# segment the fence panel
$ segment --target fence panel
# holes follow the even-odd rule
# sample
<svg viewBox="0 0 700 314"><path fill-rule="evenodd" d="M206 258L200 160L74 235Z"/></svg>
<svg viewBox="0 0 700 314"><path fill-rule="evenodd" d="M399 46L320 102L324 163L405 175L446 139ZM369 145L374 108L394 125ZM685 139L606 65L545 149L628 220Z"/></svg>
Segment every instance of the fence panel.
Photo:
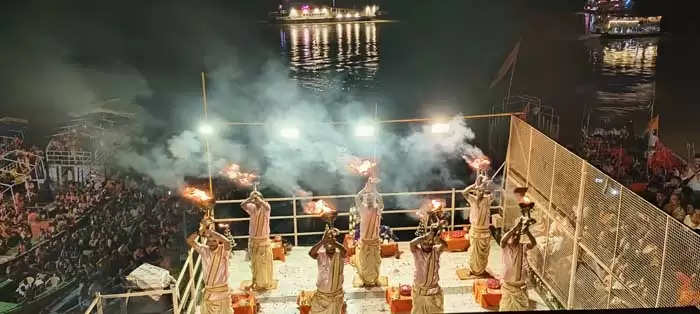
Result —
<svg viewBox="0 0 700 314"><path fill-rule="evenodd" d="M610 269L615 251L617 231L618 213L622 194L620 184L608 178L599 170L587 164L585 183L586 181L586 186L583 199L583 229L581 241L596 254L598 258L606 263L604 266Z"/></svg>
<svg viewBox="0 0 700 314"><path fill-rule="evenodd" d="M516 117L512 117L511 134L509 145L506 190L510 191L517 186L529 186L528 196L537 203L533 215L539 221L531 229L538 241L537 248L528 255L530 266L544 280L560 303L567 304L571 280L574 279L571 308L636 308L698 304L700 297L697 278L700 271L700 236L656 207ZM504 214L509 226L520 215L515 199L505 197ZM579 252L574 276L570 277L572 270L572 260L575 250ZM580 200L582 215L577 226L576 217ZM578 241L574 241L574 234L580 234ZM582 168L585 176L581 182Z"/></svg>
<svg viewBox="0 0 700 314"><path fill-rule="evenodd" d="M674 219L670 219L668 233L668 238L665 252L664 269L661 281L661 292L659 296L658 307L682 305L684 306L691 305L696 305L700 298L697 275L700 274L700 244L697 240L697 234ZM695 278L691 277L695 274Z"/></svg>

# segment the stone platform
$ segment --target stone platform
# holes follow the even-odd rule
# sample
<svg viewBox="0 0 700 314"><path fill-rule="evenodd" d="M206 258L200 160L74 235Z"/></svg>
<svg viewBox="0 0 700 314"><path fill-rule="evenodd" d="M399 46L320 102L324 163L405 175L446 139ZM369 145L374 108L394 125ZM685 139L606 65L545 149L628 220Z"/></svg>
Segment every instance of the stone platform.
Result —
<svg viewBox="0 0 700 314"><path fill-rule="evenodd" d="M315 286L317 271L316 261L308 256L309 247L294 247L287 257L286 262L274 261L275 278L279 281L278 289L262 293L256 295L261 305L261 313L272 313L277 314L298 313L296 298L301 290L315 290ZM467 259L467 252L444 252L441 258L440 284L443 289L445 300L445 312L490 312L474 302L472 291L473 280L461 280L457 277L456 270L465 266ZM390 313L389 308L385 300L384 288L352 288L352 281L356 272L350 264L346 264L344 271L344 289L348 313ZM398 249L404 252L399 259L393 258L382 258L381 275L388 276L389 285L394 286L401 284L411 284L414 270L413 259L407 242L401 242ZM245 261L245 251L234 251L231 261L229 283L232 288L240 286L242 281L251 280L250 262ZM501 249L492 241L489 259L489 269L497 276L502 273L501 256ZM531 301L537 310L547 310L548 308L534 290L530 289L529 294Z"/></svg>

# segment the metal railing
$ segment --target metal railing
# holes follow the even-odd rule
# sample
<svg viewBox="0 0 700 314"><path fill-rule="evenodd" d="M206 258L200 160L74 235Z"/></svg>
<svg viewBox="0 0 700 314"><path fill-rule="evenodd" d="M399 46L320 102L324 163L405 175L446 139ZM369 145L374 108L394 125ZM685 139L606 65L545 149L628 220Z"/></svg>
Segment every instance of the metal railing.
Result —
<svg viewBox="0 0 700 314"><path fill-rule="evenodd" d="M46 161L50 164L56 164L68 166L85 165L89 165L93 160L91 152L83 151L58 151L46 150Z"/></svg>
<svg viewBox="0 0 700 314"><path fill-rule="evenodd" d="M510 191L519 186L527 186L529 197L537 203L532 217L538 221L531 228L538 243L529 255L531 269L538 275L560 303L568 309L630 308L646 308L698 304L700 299L680 300L680 295L692 293L692 288L676 276L683 274L689 277L700 272L700 236L670 216L520 119L512 116L507 160L505 190ZM509 228L521 214L515 200L506 198L504 204L504 228Z"/></svg>
<svg viewBox="0 0 700 314"><path fill-rule="evenodd" d="M172 294L173 314L188 313L194 313L202 287L202 269L201 258L194 250L190 248L185 262L174 284L167 290L121 293L123 294L103 295L97 294L92 303L85 313L90 314L94 310L98 313L103 313L103 309L106 299L125 298L132 296ZM306 201L322 199L343 199L354 198L357 194L347 195L305 196L296 196L281 198L265 198L272 205L282 202L292 202L292 209L293 215L271 216L270 220L292 220L294 228L294 233L274 233L270 236L294 236L294 246L298 245L300 236L322 235L324 231L298 232L298 222L302 219L318 218L317 215L302 214L297 212L297 201ZM464 224L455 224L455 213L468 210L468 207L456 207L457 196L462 194L460 189L454 188L450 190L384 193L380 193L383 197L392 196L427 196L450 195L449 206L444 208L451 213L450 229L464 226ZM399 214L410 214L415 213L417 209L395 209L393 210L384 210L381 216ZM215 223L245 222L250 220L249 216L241 218L215 218ZM216 204L241 204L244 200L218 200ZM409 226L407 227L391 227L392 230L400 231L407 230L417 230L418 226ZM500 204L500 189L494 197L495 204ZM502 206L494 205L491 209L502 211ZM245 239L250 237L246 235L233 237L236 239ZM340 212L337 216L348 216L349 212ZM347 233L347 229L340 232Z"/></svg>

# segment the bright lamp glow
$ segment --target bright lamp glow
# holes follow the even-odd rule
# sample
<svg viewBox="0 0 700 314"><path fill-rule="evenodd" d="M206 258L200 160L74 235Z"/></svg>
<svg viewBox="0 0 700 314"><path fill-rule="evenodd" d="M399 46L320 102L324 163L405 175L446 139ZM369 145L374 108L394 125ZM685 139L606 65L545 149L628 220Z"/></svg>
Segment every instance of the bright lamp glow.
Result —
<svg viewBox="0 0 700 314"><path fill-rule="evenodd" d="M357 18L361 17L360 16L360 14L359 13L355 13L354 17Z"/></svg>
<svg viewBox="0 0 700 314"><path fill-rule="evenodd" d="M211 125L207 124L201 124L199 128L199 132L205 135L209 135L213 133L214 131L213 127Z"/></svg>
<svg viewBox="0 0 700 314"><path fill-rule="evenodd" d="M445 133L449 132L450 127L448 123L433 123L431 127L431 132L434 133L438 134Z"/></svg>
<svg viewBox="0 0 700 314"><path fill-rule="evenodd" d="M298 15L298 13L296 9L292 8L291 8L289 12L289 16L292 17L297 17Z"/></svg>
<svg viewBox="0 0 700 314"><path fill-rule="evenodd" d="M320 12L321 11L317 8L314 8L313 10L313 14L319 14Z"/></svg>
<svg viewBox="0 0 700 314"><path fill-rule="evenodd" d="M369 137L374 136L375 132L375 127L371 125L360 125L356 127L355 131L355 135L359 137Z"/></svg>
<svg viewBox="0 0 700 314"><path fill-rule="evenodd" d="M290 128L285 128L281 129L280 134L282 137L290 139L295 139L299 137L299 131L297 128L289 127Z"/></svg>

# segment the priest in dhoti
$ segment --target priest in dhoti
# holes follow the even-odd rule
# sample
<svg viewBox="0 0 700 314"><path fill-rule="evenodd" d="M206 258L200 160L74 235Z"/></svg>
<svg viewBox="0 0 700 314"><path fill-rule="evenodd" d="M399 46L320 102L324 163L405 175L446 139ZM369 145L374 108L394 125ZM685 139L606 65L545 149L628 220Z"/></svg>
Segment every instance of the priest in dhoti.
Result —
<svg viewBox="0 0 700 314"><path fill-rule="evenodd" d="M199 233L193 233L188 237L186 241L188 245L198 252L202 259L203 270L202 275L202 280L204 284L204 293L201 304L200 314L233 314L231 299L228 283L228 266L231 249L231 244L227 238L213 230L213 220L206 218L200 225ZM198 243L196 239L198 235L206 239L206 245Z"/></svg>
<svg viewBox="0 0 700 314"><path fill-rule="evenodd" d="M481 276L487 274L486 270L489 256L491 236L489 228L490 208L492 200L492 194L487 188L489 181L485 175L478 175L476 182L468 187L462 192L469 205L469 220L471 225L469 231L470 245L468 251L468 267L469 275L474 276Z"/></svg>
<svg viewBox="0 0 700 314"><path fill-rule="evenodd" d="M249 243L248 248L251 261L252 277L252 288L256 290L267 290L276 288L277 283L274 279L273 272L273 254L270 239L270 228L269 224L270 218L270 204L263 199L262 194L257 191L253 191L247 199L242 202L241 207L250 215L249 230Z"/></svg>
<svg viewBox="0 0 700 314"><path fill-rule="evenodd" d="M310 256L317 261L318 272L317 279L317 288L311 300L311 304L310 313L325 314L339 314L344 313L344 292L342 287L344 279L343 275L344 263L344 257L346 253L346 249L334 239L338 233L338 229L329 229L325 233L321 241L312 247L309 253Z"/></svg>
<svg viewBox="0 0 700 314"><path fill-rule="evenodd" d="M444 313L444 298L442 290L439 284L439 279L440 257L446 246L446 244L437 233L439 226L436 224L430 227L430 231L421 236L416 238L410 242L410 248L414 258L415 268L412 295L412 314Z"/></svg>
<svg viewBox="0 0 700 314"><path fill-rule="evenodd" d="M381 284L379 281L379 273L381 262L381 251L380 228L382 211L384 207L382 198L378 191L376 186L379 181L376 177L370 177L365 186L358 194L355 200L360 218L360 236L359 243L352 261L354 266L357 270L357 274L353 282L354 286L376 286Z"/></svg>
<svg viewBox="0 0 700 314"><path fill-rule="evenodd" d="M533 248L536 244L535 238L530 231L528 226L535 222L525 217L521 217L517 224L506 233L501 241L500 245L502 249L502 258L504 265L504 274L501 287L502 294L499 311L523 311L529 309L529 298L527 292L527 285L523 274L525 258L525 251ZM525 234L528 238L527 243L521 243L521 234Z"/></svg>

